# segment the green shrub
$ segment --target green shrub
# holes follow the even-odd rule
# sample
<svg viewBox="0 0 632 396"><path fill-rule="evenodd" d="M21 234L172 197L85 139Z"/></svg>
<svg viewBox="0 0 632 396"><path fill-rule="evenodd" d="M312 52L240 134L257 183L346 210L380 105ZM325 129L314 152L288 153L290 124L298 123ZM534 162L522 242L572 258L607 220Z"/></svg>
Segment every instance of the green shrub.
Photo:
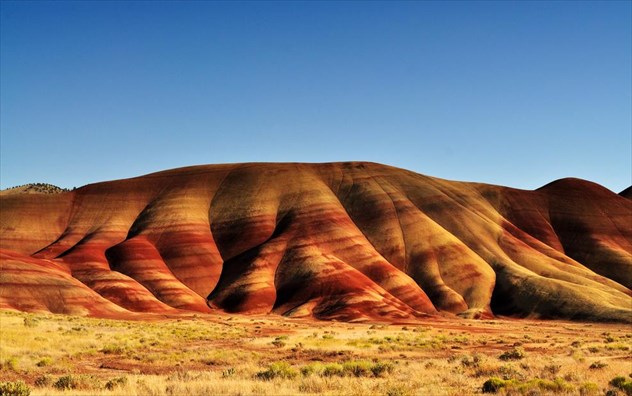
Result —
<svg viewBox="0 0 632 396"><path fill-rule="evenodd" d="M314 363L301 367L300 371L302 376L306 377L314 374L323 377L380 377L392 372L394 368L393 364L389 362L374 362L359 360L357 361L347 361L341 364L337 363Z"/></svg>
<svg viewBox="0 0 632 396"><path fill-rule="evenodd" d="M524 351L522 349L518 348L513 348L512 350L504 352L504 353L499 356L499 359L504 361L513 360L519 360L525 357Z"/></svg>
<svg viewBox="0 0 632 396"><path fill-rule="evenodd" d="M2 362L2 364L0 365L3 370L17 371L18 369L18 359L15 357L10 357Z"/></svg>
<svg viewBox="0 0 632 396"><path fill-rule="evenodd" d="M588 367L591 369L601 369L608 366L607 364L600 361L595 361Z"/></svg>
<svg viewBox="0 0 632 396"><path fill-rule="evenodd" d="M41 367L49 366L53 363L52 358L48 357L45 357L36 363L36 366Z"/></svg>
<svg viewBox="0 0 632 396"><path fill-rule="evenodd" d="M54 387L60 390L69 390L77 388L77 381L74 377L70 375L60 377L54 384Z"/></svg>
<svg viewBox="0 0 632 396"><path fill-rule="evenodd" d="M314 363L301 367L300 371L302 376L307 377L313 374L322 374L324 368L323 368L322 364L318 363Z"/></svg>
<svg viewBox="0 0 632 396"><path fill-rule="evenodd" d="M600 390L598 385L592 382L585 382L580 386L579 391L581 396L595 395L600 392L598 391Z"/></svg>
<svg viewBox="0 0 632 396"><path fill-rule="evenodd" d="M329 363L323 366L322 376L329 377L338 376L342 377L344 374L344 370L342 365L337 363Z"/></svg>
<svg viewBox="0 0 632 396"><path fill-rule="evenodd" d="M525 384L521 384L520 387L524 390L528 390L532 388L538 388L538 389L550 392L568 392L573 390L573 387L561 378L556 378L554 381L543 379L536 378L529 381Z"/></svg>
<svg viewBox="0 0 632 396"><path fill-rule="evenodd" d="M267 370L260 372L256 374L256 378L264 380L271 380L277 378L285 378L290 379L296 377L298 374L297 370L291 367L288 363L284 362L276 362L271 364L270 364Z"/></svg>
<svg viewBox="0 0 632 396"><path fill-rule="evenodd" d="M485 393L497 393L500 389L505 387L506 385L506 381L496 377L492 377L486 381L485 382L482 387L482 392Z"/></svg>
<svg viewBox="0 0 632 396"><path fill-rule="evenodd" d="M372 370L372 366L373 366L371 362L363 361L350 361L343 363L343 374L346 375L358 377L369 377L373 375Z"/></svg>
<svg viewBox="0 0 632 396"><path fill-rule="evenodd" d="M624 384L626 380L626 378L622 376L618 376L614 378L608 383L614 387L618 388Z"/></svg>
<svg viewBox="0 0 632 396"><path fill-rule="evenodd" d="M618 376L614 378L608 383L612 386L621 390L625 392L627 396L632 396L632 380L626 380L626 378L622 376Z"/></svg>
<svg viewBox="0 0 632 396"><path fill-rule="evenodd" d="M124 353L127 349L123 346L114 344L109 344L105 346L99 351L105 354L120 354Z"/></svg>
<svg viewBox="0 0 632 396"><path fill-rule="evenodd" d="M287 344L281 340L278 339L271 342L272 345L278 348L284 347Z"/></svg>
<svg viewBox="0 0 632 396"><path fill-rule="evenodd" d="M561 378L557 378L553 381L539 378L532 379L526 382L520 382L516 380L506 380L496 377L492 377L485 382L482 387L483 393L497 393L503 388L517 390L519 393L526 394L532 393L533 390L538 390L545 391L548 393L558 393L565 392L567 393L573 391L573 387Z"/></svg>
<svg viewBox="0 0 632 396"><path fill-rule="evenodd" d="M393 372L394 368L393 364L389 362L377 362L376 364L375 362L371 368L372 373L376 377L380 377L386 374L389 374Z"/></svg>
<svg viewBox="0 0 632 396"><path fill-rule="evenodd" d="M14 382L0 382L0 396L29 396L31 392L30 387L22 381L19 380Z"/></svg>

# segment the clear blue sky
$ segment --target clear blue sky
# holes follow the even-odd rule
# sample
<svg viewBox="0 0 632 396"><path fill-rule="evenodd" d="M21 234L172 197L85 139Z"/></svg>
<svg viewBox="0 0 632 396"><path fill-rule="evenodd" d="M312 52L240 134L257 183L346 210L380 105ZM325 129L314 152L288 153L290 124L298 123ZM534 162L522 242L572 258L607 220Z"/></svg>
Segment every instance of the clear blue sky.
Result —
<svg viewBox="0 0 632 396"><path fill-rule="evenodd" d="M530 189L568 175L595 181L617 192L632 184L632 38L630 1L594 2L282 2L275 3L149 2L1 2L0 187L40 181L69 187L194 164L261 161L322 162L352 160L376 161L448 179L486 182Z"/></svg>

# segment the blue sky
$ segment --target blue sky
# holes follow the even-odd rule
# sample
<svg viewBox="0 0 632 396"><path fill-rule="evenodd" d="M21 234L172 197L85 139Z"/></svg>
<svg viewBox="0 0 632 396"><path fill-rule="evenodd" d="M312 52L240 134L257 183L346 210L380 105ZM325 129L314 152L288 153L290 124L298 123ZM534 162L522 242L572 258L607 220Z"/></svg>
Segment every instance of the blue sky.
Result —
<svg viewBox="0 0 632 396"><path fill-rule="evenodd" d="M443 178L494 183L532 190L557 178L572 176L595 181L617 192L632 184L632 3L627 1L599 2L242 2L1 2L0 30L0 184L2 188L29 182L47 182L67 187L134 176L165 169L196 164L261 161L319 162L365 160L384 163Z"/></svg>

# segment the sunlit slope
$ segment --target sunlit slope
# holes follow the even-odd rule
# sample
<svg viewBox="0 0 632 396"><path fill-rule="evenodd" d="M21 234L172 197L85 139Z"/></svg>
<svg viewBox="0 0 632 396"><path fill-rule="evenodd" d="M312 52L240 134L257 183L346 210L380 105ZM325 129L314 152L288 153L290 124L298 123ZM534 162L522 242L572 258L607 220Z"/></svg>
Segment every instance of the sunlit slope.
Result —
<svg viewBox="0 0 632 396"><path fill-rule="evenodd" d="M119 312L223 311L241 313L268 313L342 320L410 319L435 314L457 314L469 317L486 317L494 314L607 321L632 321L632 201L592 183L574 179L560 180L533 192L488 185L446 181L375 163L332 163L328 164L244 164L199 166L172 170L130 179L95 184L58 195L0 195L1 275L0 306L21 309L112 316ZM49 291L57 285L73 298L57 297Z"/></svg>

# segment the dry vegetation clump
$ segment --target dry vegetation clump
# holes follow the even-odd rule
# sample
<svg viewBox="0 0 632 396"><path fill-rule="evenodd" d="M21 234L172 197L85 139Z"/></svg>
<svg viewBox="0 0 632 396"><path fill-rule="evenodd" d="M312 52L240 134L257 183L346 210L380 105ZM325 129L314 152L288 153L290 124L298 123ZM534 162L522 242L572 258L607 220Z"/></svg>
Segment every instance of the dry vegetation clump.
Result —
<svg viewBox="0 0 632 396"><path fill-rule="evenodd" d="M500 360L508 361L511 360L519 360L524 358L525 356L523 349L519 348L514 348L501 354L499 357Z"/></svg>
<svg viewBox="0 0 632 396"><path fill-rule="evenodd" d="M614 387L626 393L625 394L629 396L632 395L632 380L626 378L622 376L618 376L614 378L609 382L609 384ZM632 373L631 376L632 378Z"/></svg>
<svg viewBox="0 0 632 396"><path fill-rule="evenodd" d="M258 379L267 380L271 380L277 378L292 379L298 375L298 371L285 362L276 362L269 365L268 370L262 371L257 373L255 377Z"/></svg>
<svg viewBox="0 0 632 396"><path fill-rule="evenodd" d="M20 380L12 382L11 381L5 382L0 382L0 396L29 396L31 392L30 387Z"/></svg>
<svg viewBox="0 0 632 396"><path fill-rule="evenodd" d="M603 395L608 393L628 396L631 388L632 336L624 325L521 321L438 320L402 325L381 325L320 322L278 317L228 317L224 315L179 316L141 321L109 320L46 314L34 314L0 311L0 376L3 387L30 390L31 395L140 395L277 394L372 395L408 396L417 395L466 395L488 393L503 395Z"/></svg>
<svg viewBox="0 0 632 396"><path fill-rule="evenodd" d="M557 378L554 380L549 380L536 378L526 381L519 381L514 379L506 380L494 377L485 382L482 387L482 393L497 393L500 389L515 390L522 394L526 394L533 393L533 391L545 391L548 393L569 393L575 391L574 387L561 378Z"/></svg>

